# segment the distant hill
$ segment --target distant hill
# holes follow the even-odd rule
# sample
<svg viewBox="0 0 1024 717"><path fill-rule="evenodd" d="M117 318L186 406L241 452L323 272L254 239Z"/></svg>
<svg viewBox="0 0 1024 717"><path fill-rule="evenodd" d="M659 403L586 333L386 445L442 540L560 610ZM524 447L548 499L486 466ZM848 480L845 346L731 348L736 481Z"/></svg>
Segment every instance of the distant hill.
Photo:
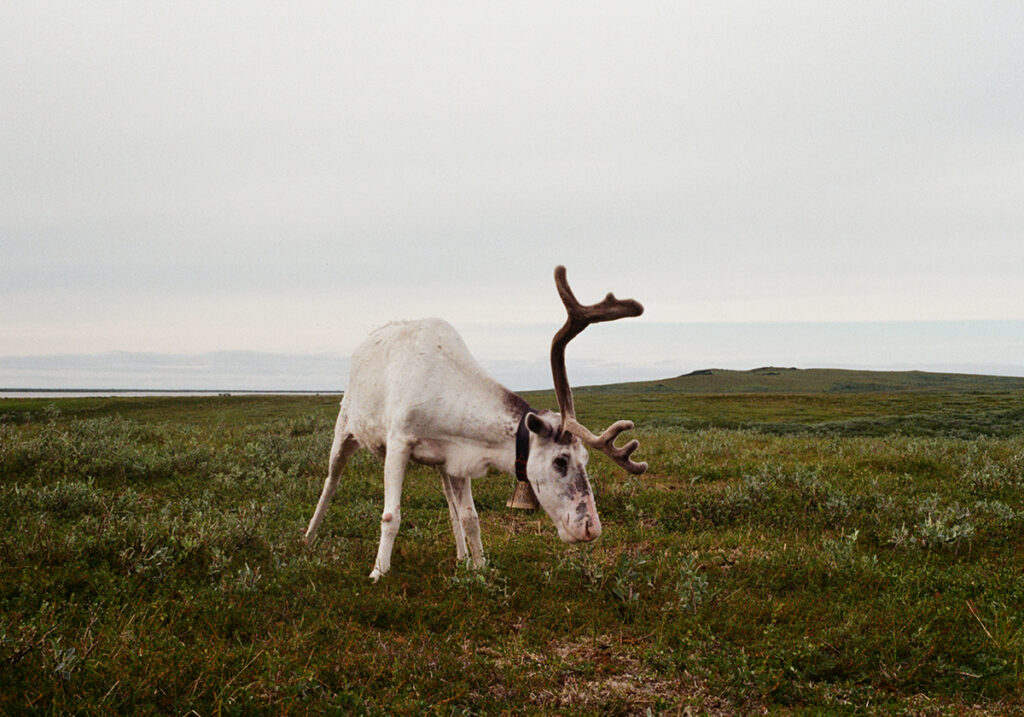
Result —
<svg viewBox="0 0 1024 717"><path fill-rule="evenodd" d="M1024 378L1012 377L914 371L872 371L829 369L808 369L764 367L746 371L718 369L706 369L663 380L574 388L574 391L602 393L661 391L665 392L710 394L723 393L846 393L935 391L940 392L959 392L1024 391Z"/></svg>

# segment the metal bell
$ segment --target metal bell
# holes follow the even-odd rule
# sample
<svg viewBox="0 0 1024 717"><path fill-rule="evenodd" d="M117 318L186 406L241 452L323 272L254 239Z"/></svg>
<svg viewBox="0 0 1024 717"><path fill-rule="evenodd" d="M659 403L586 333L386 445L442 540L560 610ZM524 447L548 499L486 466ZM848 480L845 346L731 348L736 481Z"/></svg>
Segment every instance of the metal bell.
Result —
<svg viewBox="0 0 1024 717"><path fill-rule="evenodd" d="M513 494L507 502L506 506L513 509L534 510L540 507L536 497L530 485L527 481L517 480Z"/></svg>

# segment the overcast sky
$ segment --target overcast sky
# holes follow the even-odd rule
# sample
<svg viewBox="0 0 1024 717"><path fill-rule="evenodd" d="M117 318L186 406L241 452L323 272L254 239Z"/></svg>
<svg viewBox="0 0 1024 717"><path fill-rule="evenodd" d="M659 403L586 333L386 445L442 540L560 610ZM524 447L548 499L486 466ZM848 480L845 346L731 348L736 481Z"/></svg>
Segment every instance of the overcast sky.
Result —
<svg viewBox="0 0 1024 717"><path fill-rule="evenodd" d="M645 322L1024 320L1024 3L1003 2L413 3L32 2L0 5L0 355L134 351L189 353L225 350L348 353L372 327L395 317L443 316L470 333L481 324L558 326L563 316L551 279L553 266L564 262L580 300L597 301L608 289L646 303ZM545 341L483 345L483 353L533 361L547 350ZM623 330L609 324L589 346L595 356Z"/></svg>

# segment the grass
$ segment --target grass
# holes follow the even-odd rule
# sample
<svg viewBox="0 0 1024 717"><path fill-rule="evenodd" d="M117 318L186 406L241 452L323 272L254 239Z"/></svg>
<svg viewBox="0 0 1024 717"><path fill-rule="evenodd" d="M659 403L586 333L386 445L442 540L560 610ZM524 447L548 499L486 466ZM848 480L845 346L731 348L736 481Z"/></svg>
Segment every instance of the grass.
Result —
<svg viewBox="0 0 1024 717"><path fill-rule="evenodd" d="M589 463L605 532L595 545L564 546L545 516L505 509L513 478L493 474L474 485L489 565L478 572L457 563L445 502L435 473L415 466L408 475L392 572L376 587L368 582L379 531L381 464L365 453L353 459L313 547L300 542L323 479L337 397L256 397L3 400L0 427L0 713L232 713L492 714L501 712L595 714L759 713L806 714L944 714L1024 712L1024 392L970 391L699 394L637 386L633 391L580 391L577 412L595 428L621 416L635 419L648 475L629 478L600 456ZM530 394L534 406L551 405L549 394Z"/></svg>

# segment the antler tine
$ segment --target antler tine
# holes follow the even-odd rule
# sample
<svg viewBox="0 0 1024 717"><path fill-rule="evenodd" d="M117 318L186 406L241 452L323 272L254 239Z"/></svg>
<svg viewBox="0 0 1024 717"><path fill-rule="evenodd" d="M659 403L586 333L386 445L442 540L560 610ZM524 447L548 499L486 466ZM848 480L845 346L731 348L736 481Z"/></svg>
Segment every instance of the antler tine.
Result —
<svg viewBox="0 0 1024 717"><path fill-rule="evenodd" d="M551 350L551 362L555 392L561 415L561 433L569 432L581 438L585 443L604 452L619 465L634 474L644 473L648 464L634 462L628 457L640 446L636 439L619 448L613 444L619 433L634 427L631 421L617 421L600 436L596 436L575 420L575 412L571 388L568 381L565 364L565 348L569 342L591 324L642 315L644 306L632 299L619 300L610 292L601 302L590 305L580 305L568 284L565 267L559 264L554 271L556 287L567 312L567 320L553 338Z"/></svg>
<svg viewBox="0 0 1024 717"><path fill-rule="evenodd" d="M568 314L567 325L574 324L576 329L565 343L585 328L588 324L614 320L621 318L640 316L643 312L643 306L633 299L619 300L610 291L601 302L591 305L581 305L575 297L567 281L565 266L560 265L555 268L555 277L556 287Z"/></svg>
<svg viewBox="0 0 1024 717"><path fill-rule="evenodd" d="M648 467L647 462L635 462L630 459L631 454L639 447L639 440L633 439L620 448L614 445L616 438L624 431L632 429L634 425L632 421L624 420L617 421L604 431L600 436L596 436L585 427L574 419L570 419L565 429L578 437L589 446L602 451L617 464L629 472L636 475L644 473Z"/></svg>

